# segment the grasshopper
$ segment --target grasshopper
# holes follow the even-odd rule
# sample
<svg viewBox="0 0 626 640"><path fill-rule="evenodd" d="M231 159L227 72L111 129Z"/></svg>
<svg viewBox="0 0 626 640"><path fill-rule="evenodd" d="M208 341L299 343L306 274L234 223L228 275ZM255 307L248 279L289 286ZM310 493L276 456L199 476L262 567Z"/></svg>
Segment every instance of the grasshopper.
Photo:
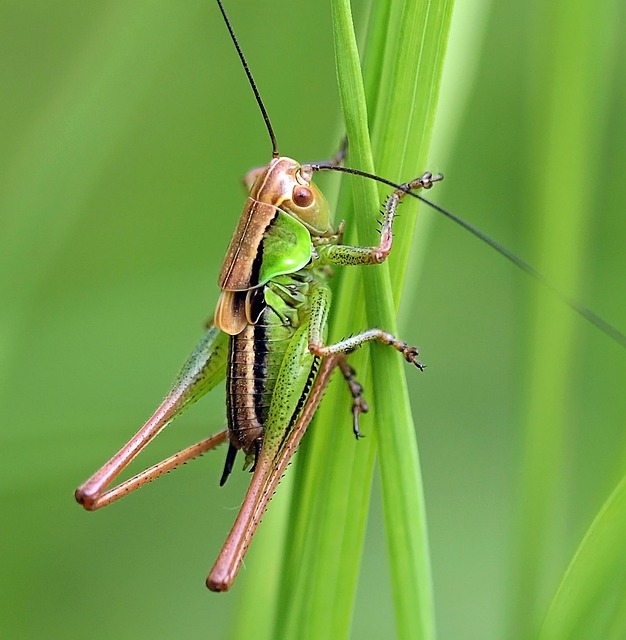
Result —
<svg viewBox="0 0 626 640"><path fill-rule="evenodd" d="M367 342L377 341L397 349L407 361L422 370L417 350L382 329L370 329L333 344L326 343L331 298L328 280L331 266L375 265L385 261L392 247L394 218L399 204L406 196L419 197L416 191L429 188L443 177L429 173L401 185L367 173L342 166L344 151L328 162L302 164L280 154L272 126L249 68L220 0L216 0L262 113L272 144L272 158L266 166L251 170L243 180L250 193L228 248L218 280L221 291L213 319L156 411L133 437L108 462L76 490L76 498L88 511L104 507L183 463L228 441L228 448L220 485L226 483L240 449L253 473L244 501L231 531L207 579L208 589L226 592L234 582L246 552L270 500L314 414L334 370L338 368L345 379L352 398L352 429L358 439L360 414L369 410L362 389L346 356ZM333 226L327 201L312 180L315 171L332 170L373 179L393 187L384 204L379 245L364 247L342 244L343 223ZM183 450L110 489L116 478L172 420L226 377L227 428ZM545 284L545 279L532 267L454 215L429 202L439 211L483 240L515 264ZM623 345L625 337L586 308L556 291L568 304Z"/></svg>
<svg viewBox="0 0 626 640"><path fill-rule="evenodd" d="M334 228L327 200L311 179L315 171L338 170L377 179L369 174L340 166L346 149L328 162L303 164L279 154L273 128L221 1L217 2L261 110L273 145L272 159L266 166L251 170L244 179L249 195L227 251L218 281L221 292L212 322L184 365L164 401L130 441L76 491L76 500L90 511L104 507L164 473L228 440L228 447L221 485L229 478L239 449L254 474L238 516L206 582L212 591L227 591L232 585L254 533L284 471L313 416L334 369L339 367L352 396L352 425L355 436L359 437L359 415L369 409L346 355L367 342L377 341L395 348L410 363L423 370L417 350L382 329L370 329L333 344L325 343L331 294L327 281L332 266L375 265L385 261L392 247L392 228L398 205L408 193L429 188L444 176L428 173L405 184L397 185L384 204L379 245L371 247L343 245L343 222ZM183 450L114 487L107 488L137 455L177 416L226 377L227 428Z"/></svg>

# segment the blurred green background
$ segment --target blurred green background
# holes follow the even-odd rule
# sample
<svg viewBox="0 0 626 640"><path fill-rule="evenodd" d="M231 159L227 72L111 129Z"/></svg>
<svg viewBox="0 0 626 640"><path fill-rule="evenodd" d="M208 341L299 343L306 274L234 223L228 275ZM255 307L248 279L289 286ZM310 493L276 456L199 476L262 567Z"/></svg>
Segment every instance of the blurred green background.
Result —
<svg viewBox="0 0 626 640"><path fill-rule="evenodd" d="M235 516L249 476L236 472L223 490L218 487L224 452L213 453L102 512L87 514L73 502L73 490L128 438L156 406L214 309L220 263L243 202L239 180L248 168L267 162L270 147L257 109L215 6L207 0L143 2L1 2L0 7L0 352L2 517L0 635L7 638L226 637L235 617L246 615L236 586L229 595L208 594L202 583ZM433 220L419 282L409 284L402 313L403 339L420 346L427 373L409 376L425 480L440 638L513 638L512 627L534 629L585 529L625 470L626 362L622 349L568 311L565 315L567 345L562 360L540 347L541 317L560 320L562 311L529 280L486 247L444 221ZM462 61L442 97L447 114L428 168L445 172L447 181L431 196L525 257L621 329L626 328L624 287L626 222L625 44L618 32L620 3L594 3L592 20L575 23L565 5L458 3L476 17L452 34L450 45ZM270 3L232 2L227 7L270 112L283 152L306 161L334 153L341 131L327 3L296 4L281 0ZM355 639L393 635L382 519L375 491L353 630ZM224 395L217 390L163 434L143 460L148 464L224 426ZM551 260L566 252L571 238L570 211L581 209L575 275L551 272ZM540 231L554 213L560 245L541 246ZM560 416L542 419L536 394L552 398ZM542 380L546 356L557 369L558 385ZM536 544L524 532L535 521L542 534ZM536 481L542 450L551 454ZM549 508L538 520L544 487ZM535 564L523 562L529 548Z"/></svg>

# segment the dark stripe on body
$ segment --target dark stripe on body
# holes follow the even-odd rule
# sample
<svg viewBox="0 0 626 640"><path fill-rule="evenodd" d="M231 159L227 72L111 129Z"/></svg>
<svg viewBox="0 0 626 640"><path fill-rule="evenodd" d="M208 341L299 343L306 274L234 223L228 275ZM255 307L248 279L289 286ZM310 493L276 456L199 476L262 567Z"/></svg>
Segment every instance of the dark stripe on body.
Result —
<svg viewBox="0 0 626 640"><path fill-rule="evenodd" d="M259 423L264 427L266 418L263 414L263 400L267 379L267 361L268 357L266 324L265 326L262 322L255 325L253 330L254 340L254 362L252 372L254 383L254 397L255 413Z"/></svg>

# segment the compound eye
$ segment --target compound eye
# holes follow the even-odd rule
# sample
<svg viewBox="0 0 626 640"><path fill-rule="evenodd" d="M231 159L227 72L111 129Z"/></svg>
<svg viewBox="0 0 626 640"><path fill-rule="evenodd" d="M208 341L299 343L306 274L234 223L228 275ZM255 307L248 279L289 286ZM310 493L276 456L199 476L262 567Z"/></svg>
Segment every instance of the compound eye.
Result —
<svg viewBox="0 0 626 640"><path fill-rule="evenodd" d="M310 206L313 202L314 198L312 191L308 187L302 186L297 186L293 189L292 196L292 200L295 205L301 208L306 208Z"/></svg>

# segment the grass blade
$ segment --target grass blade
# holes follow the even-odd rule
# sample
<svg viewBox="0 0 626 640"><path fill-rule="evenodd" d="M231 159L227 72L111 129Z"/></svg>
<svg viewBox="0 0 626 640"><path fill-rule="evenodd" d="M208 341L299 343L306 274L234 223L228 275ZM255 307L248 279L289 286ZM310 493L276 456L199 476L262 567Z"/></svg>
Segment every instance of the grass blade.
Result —
<svg viewBox="0 0 626 640"><path fill-rule="evenodd" d="M565 291L580 299L583 286L583 267L589 244L589 230L592 226L595 178L599 179L602 153L596 130L610 114L609 94L611 87L601 79L596 69L606 67L615 49L612 43L617 41L615 5L605 4L596 8L592 25L588 19L588 4L580 2L566 5L559 11L543 6L536 16L532 54L539 70L531 85L533 132L530 146L532 191L530 211L537 218L534 239L535 264ZM573 313L548 292L535 289L533 315L529 319L530 335L524 386L527 392L524 409L525 444L520 519L520 538L515 627L522 638L536 633L557 574L551 571L551 561L567 562L563 546L557 551L557 539L562 537L562 498L568 451L567 438L575 398L570 396L579 348L576 332L580 325ZM571 189L572 184L584 185L583 189Z"/></svg>
<svg viewBox="0 0 626 640"><path fill-rule="evenodd" d="M624 553L624 541L626 537L626 477L624 477L599 512L586 533L569 566L554 597L539 636L540 640L553 640L596 637L608 640L622 638L626 633L626 608L624 604L626 596L626 557Z"/></svg>
<svg viewBox="0 0 626 640"><path fill-rule="evenodd" d="M381 468L397 630L401 637L434 638L434 617L423 501L416 442L404 376L406 364L392 351L374 345L369 354L374 374L368 387L374 416L367 424L367 438L356 446L349 430L338 423L337 416L350 415L344 388L330 388L302 460L294 535L290 545L280 625L281 637L347 637L350 628L376 449L376 438L380 443ZM350 145L350 165L398 179L412 177L422 172L427 146L425 136L432 123L445 38L452 5L444 3L428 7L415 1L385 8L377 4L374 16L387 24L370 23L370 37L385 49L367 53L371 63L382 60L382 70L372 66L367 78L380 79L380 85L367 84L367 96L375 96L378 113L387 112L388 119L369 113L369 120L375 122L374 135L383 161L374 168L369 142L367 110L349 4L343 1L332 3L340 90ZM395 317L416 208L404 204L392 263L372 269L344 270L333 310L332 338L369 326L380 326L396 332ZM359 212L347 236L352 243L356 226L360 244L375 244L378 209L382 197L375 184L365 180L350 181L355 210ZM366 350L351 357L360 374L360 381L368 381ZM366 297L367 315L358 300ZM341 216L350 217L342 205Z"/></svg>

